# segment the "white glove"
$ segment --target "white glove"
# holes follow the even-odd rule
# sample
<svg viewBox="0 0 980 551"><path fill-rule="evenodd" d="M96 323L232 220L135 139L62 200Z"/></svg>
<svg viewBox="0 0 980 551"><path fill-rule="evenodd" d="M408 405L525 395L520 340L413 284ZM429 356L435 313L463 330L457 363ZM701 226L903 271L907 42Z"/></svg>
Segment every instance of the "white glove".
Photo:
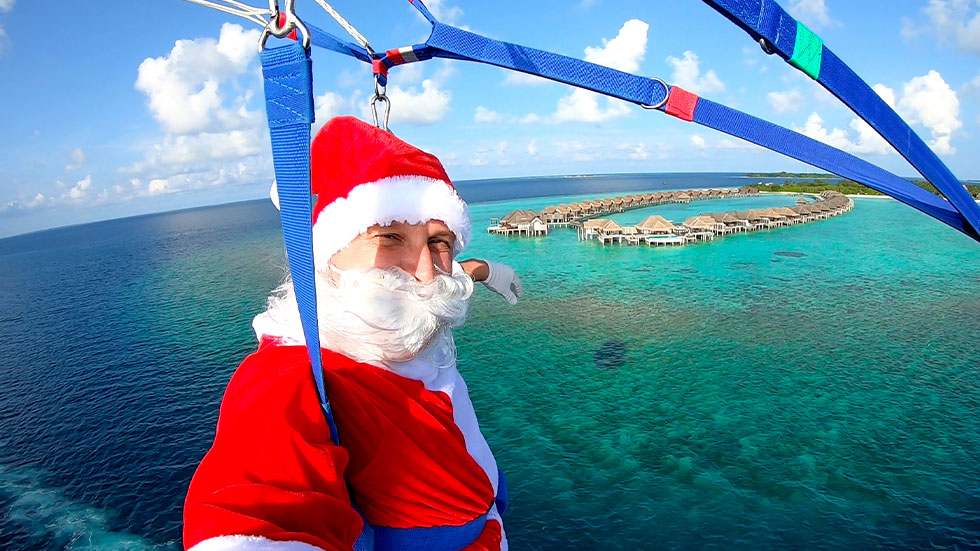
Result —
<svg viewBox="0 0 980 551"><path fill-rule="evenodd" d="M486 260L485 261L489 269L489 275L482 283L490 290L502 296L510 305L515 305L523 294L523 290L521 282L514 270L510 266Z"/></svg>

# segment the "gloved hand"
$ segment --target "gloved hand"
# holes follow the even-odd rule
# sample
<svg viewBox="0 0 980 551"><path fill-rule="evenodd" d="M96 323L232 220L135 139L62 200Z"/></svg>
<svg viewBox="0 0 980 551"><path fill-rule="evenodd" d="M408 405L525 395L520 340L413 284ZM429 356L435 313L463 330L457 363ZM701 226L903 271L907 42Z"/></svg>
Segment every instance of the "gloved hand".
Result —
<svg viewBox="0 0 980 551"><path fill-rule="evenodd" d="M523 294L523 290L521 282L515 271L510 266L486 260L485 261L489 269L489 275L482 283L490 290L502 296L510 305L515 305Z"/></svg>

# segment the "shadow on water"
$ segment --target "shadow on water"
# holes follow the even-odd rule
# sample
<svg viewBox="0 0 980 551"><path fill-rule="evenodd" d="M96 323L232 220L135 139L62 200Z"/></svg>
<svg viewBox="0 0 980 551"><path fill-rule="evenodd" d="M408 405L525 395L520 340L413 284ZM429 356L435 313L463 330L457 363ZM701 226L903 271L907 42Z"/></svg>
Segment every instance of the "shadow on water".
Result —
<svg viewBox="0 0 980 551"><path fill-rule="evenodd" d="M615 369L621 367L625 361L627 353L627 346L625 341L618 339L609 339L602 344L595 352L593 356L595 366L604 369Z"/></svg>

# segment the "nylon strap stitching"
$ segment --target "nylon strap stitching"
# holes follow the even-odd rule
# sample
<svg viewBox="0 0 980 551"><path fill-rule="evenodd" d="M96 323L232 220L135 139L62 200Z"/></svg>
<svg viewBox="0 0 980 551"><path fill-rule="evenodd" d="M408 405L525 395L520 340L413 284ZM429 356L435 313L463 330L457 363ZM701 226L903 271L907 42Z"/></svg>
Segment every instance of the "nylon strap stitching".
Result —
<svg viewBox="0 0 980 551"><path fill-rule="evenodd" d="M811 31L801 22L797 21L797 30L794 48L792 57L788 61L815 80L819 79L822 61L823 42L821 38Z"/></svg>

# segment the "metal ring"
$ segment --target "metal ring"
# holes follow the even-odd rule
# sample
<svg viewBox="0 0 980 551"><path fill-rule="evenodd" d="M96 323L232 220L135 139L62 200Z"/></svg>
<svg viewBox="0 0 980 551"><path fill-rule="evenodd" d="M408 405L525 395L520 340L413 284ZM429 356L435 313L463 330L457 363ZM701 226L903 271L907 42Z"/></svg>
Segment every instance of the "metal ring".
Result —
<svg viewBox="0 0 980 551"><path fill-rule="evenodd" d="M665 81L655 77L651 77L651 80L663 86L664 90L664 98L659 102L655 104L651 105L640 103L639 105L645 109L658 109L665 105L669 98L670 88Z"/></svg>
<svg viewBox="0 0 980 551"><path fill-rule="evenodd" d="M775 51L771 43L763 37L758 41L763 52L769 55L774 55Z"/></svg>

